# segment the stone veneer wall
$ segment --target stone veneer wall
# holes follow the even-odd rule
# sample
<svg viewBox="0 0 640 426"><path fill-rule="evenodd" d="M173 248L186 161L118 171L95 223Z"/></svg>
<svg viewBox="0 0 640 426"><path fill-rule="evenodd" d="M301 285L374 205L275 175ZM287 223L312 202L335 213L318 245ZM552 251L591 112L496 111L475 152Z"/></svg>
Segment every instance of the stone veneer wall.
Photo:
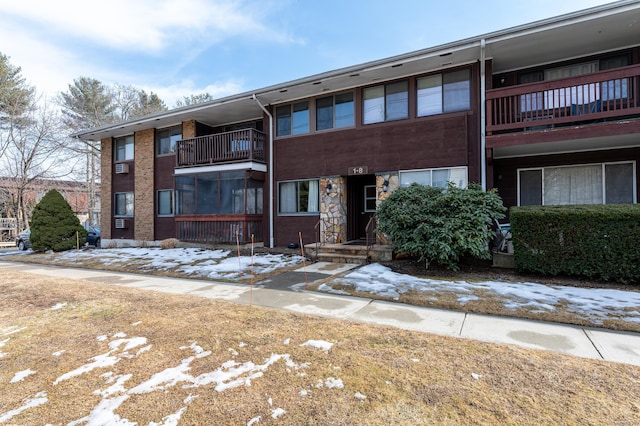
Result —
<svg viewBox="0 0 640 426"><path fill-rule="evenodd" d="M376 175L376 188L377 194L376 209L380 204L381 202L389 197L393 191L395 191L399 186L399 177L398 173L387 173L385 174ZM376 244L389 244L390 242L384 234L376 232Z"/></svg>
<svg viewBox="0 0 640 426"><path fill-rule="evenodd" d="M101 211L100 219L101 235L101 239L111 239L112 206L113 201L112 186L113 148L113 138L106 138L101 140L101 199L100 197Z"/></svg>
<svg viewBox="0 0 640 426"><path fill-rule="evenodd" d="M135 172L134 195L134 238L139 241L154 241L155 198L154 183L154 152L155 129L149 129L138 132L134 134L134 158Z"/></svg>
<svg viewBox="0 0 640 426"><path fill-rule="evenodd" d="M342 177L334 177L330 178L320 178L320 243L333 244L346 242L347 223L346 188L346 178ZM331 184L331 188L327 189L327 184Z"/></svg>

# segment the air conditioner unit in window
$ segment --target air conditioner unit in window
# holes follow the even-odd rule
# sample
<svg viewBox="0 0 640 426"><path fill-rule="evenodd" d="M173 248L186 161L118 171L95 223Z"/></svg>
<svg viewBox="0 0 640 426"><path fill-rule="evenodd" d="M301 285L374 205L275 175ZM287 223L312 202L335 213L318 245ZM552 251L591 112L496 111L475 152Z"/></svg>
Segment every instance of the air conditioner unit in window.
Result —
<svg viewBox="0 0 640 426"><path fill-rule="evenodd" d="M118 229L123 229L127 228L127 221L124 219L115 219L115 228Z"/></svg>
<svg viewBox="0 0 640 426"><path fill-rule="evenodd" d="M115 164L115 173L118 174L128 174L129 172L129 164L123 163L119 163Z"/></svg>

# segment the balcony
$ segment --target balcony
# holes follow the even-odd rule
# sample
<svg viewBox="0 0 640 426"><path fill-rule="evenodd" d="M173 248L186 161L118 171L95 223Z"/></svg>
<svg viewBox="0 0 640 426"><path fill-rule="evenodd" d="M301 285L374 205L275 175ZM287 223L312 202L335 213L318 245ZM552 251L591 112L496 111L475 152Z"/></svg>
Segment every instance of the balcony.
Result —
<svg viewBox="0 0 640 426"><path fill-rule="evenodd" d="M252 129L244 129L235 131L204 136L178 141L176 145L176 154L177 167L185 167L249 161L265 162L265 133Z"/></svg>
<svg viewBox="0 0 640 426"><path fill-rule="evenodd" d="M571 126L636 117L640 114L640 64L582 76L489 90L486 97L487 129L487 136L502 134L537 131L560 127Z"/></svg>

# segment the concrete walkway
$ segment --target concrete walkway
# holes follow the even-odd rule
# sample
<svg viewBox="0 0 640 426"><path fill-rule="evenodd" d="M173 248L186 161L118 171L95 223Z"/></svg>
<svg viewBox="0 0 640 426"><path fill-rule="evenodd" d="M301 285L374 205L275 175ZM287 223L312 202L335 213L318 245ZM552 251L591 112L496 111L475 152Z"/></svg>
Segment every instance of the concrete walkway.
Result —
<svg viewBox="0 0 640 426"><path fill-rule="evenodd" d="M221 283L201 280L172 278L105 271L69 268L0 261L0 268L64 278L73 278L134 288L180 294L186 294L245 304L250 304L307 314L395 327L404 329L449 336L468 338L488 342L516 345L527 348L553 351L581 357L631 364L640 366L640 334L503 317L471 314L461 312L419 307L355 297L334 295L305 291L307 285L348 271L353 265L335 264L322 262L310 265L305 268L281 274L253 285Z"/></svg>

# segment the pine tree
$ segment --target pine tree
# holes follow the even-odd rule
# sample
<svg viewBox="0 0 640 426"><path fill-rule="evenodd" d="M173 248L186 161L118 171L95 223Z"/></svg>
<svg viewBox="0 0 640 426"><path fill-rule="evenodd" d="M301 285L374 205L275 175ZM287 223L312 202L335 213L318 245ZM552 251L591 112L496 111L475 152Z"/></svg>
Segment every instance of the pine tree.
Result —
<svg viewBox="0 0 640 426"><path fill-rule="evenodd" d="M70 206L60 193L55 190L50 190L35 207L31 223L31 243L34 251L42 251L46 250L61 251L72 249L76 247L78 239L82 245L87 233L81 225L78 219L74 214Z"/></svg>

